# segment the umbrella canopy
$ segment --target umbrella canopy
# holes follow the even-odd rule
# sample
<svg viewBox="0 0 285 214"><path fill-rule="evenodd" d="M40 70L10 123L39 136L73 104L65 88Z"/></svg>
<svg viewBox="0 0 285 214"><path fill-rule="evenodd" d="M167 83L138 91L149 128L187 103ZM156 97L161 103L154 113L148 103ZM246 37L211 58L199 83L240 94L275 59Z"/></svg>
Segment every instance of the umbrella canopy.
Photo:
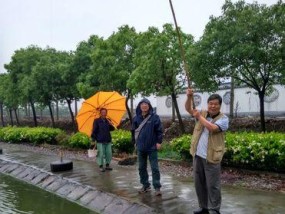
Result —
<svg viewBox="0 0 285 214"><path fill-rule="evenodd" d="M80 109L76 118L78 126L79 131L85 133L89 136L91 136L93 125L93 120L100 117L100 109L104 108L107 109L107 118L111 122L113 126L117 127L120 123L122 118L126 111L126 106L125 104L126 98L115 91L111 92L103 92L101 91L84 101Z"/></svg>

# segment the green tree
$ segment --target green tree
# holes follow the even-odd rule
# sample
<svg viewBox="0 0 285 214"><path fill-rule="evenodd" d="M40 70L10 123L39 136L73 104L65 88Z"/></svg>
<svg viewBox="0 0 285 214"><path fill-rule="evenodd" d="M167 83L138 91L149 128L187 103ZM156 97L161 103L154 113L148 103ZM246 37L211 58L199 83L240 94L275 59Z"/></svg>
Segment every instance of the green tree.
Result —
<svg viewBox="0 0 285 214"><path fill-rule="evenodd" d="M185 132L184 127L177 102L177 94L181 92L187 81L182 68L183 63L177 38L176 32L171 24L165 24L161 33L157 28L151 27L145 32L140 34L138 40L138 47L135 53L135 62L136 68L132 74L128 82L128 87L132 89L133 94L141 93L144 95L156 94L157 95L170 95L172 99L173 104L180 126L182 134ZM181 33L181 39L184 47L192 46L193 41L193 37L184 33Z"/></svg>
<svg viewBox="0 0 285 214"><path fill-rule="evenodd" d="M134 28L131 28L127 25L119 27L118 31L113 33L109 38L105 40L96 36L91 36L87 42L81 42L76 51L75 56L78 66L83 61L87 62L88 66L84 68L84 73L81 74L80 80L77 85L81 95L86 99L98 91L117 91L127 96L126 106L128 110L130 120L133 118L127 104L128 99L131 95L130 91L126 86L127 81L134 69L133 56L136 45L136 37L137 35Z"/></svg>
<svg viewBox="0 0 285 214"><path fill-rule="evenodd" d="M6 73L2 75L3 80L2 78L4 84L2 85L1 86L1 93L3 93L1 97L2 97L3 104L7 109L9 113L8 114L9 118L10 116L10 125L14 126L13 117L13 111L15 116L17 125L19 125L19 121L17 113L17 110L19 106L21 103L21 93L17 87L15 87L10 75ZM3 125L4 127L4 122Z"/></svg>
<svg viewBox="0 0 285 214"><path fill-rule="evenodd" d="M42 54L42 49L36 46L30 46L25 49L16 50L9 64L5 64L5 67L9 74L11 79L10 79L12 83L11 87L13 87L11 91L18 92L15 95L20 101L21 104L30 103L32 109L34 121L35 126L37 126L37 120L35 106L35 91L30 89L31 82L30 75L32 71L33 66L34 66L40 61Z"/></svg>
<svg viewBox="0 0 285 214"><path fill-rule="evenodd" d="M133 60L134 60L134 54L136 47L136 42L137 34L134 28L130 28L127 24L119 28L117 32L113 33L108 39L99 44L99 48L95 49L93 53L92 58L94 64L92 72L93 72L95 78L99 80L100 84L97 89L100 90L112 90L117 91L127 96L126 105L130 121L132 121L132 114L127 104L131 96L131 92L130 88L127 88L127 82L135 67Z"/></svg>
<svg viewBox="0 0 285 214"><path fill-rule="evenodd" d="M284 83L285 57L284 53L285 15L285 5L280 1L276 4L269 7L255 3L249 5L243 1L239 1L235 4L227 0L223 7L223 12L221 16L217 17L212 17L206 27L202 38L196 44L191 56L191 67L193 71L192 78L199 88L207 91L216 89L220 83L222 77L233 77L235 80L235 85L245 85L255 90L259 96L260 104L261 131L265 131L264 106L264 96L270 93L273 84Z"/></svg>
<svg viewBox="0 0 285 214"><path fill-rule="evenodd" d="M80 71L73 69L72 64L74 55L72 52L60 51L62 52L57 52L58 62L57 60L56 68L57 74L58 72L59 83L56 87L55 100L57 100L66 101L74 128L75 131L77 129L76 128L74 116L71 106L72 101L76 101L80 97L79 92L77 88L78 77L80 76Z"/></svg>
<svg viewBox="0 0 285 214"><path fill-rule="evenodd" d="M4 115L4 108L5 98L7 94L7 86L8 78L9 78L7 73L4 73L0 74L0 112L1 116L0 114L1 122L3 127L5 126Z"/></svg>
<svg viewBox="0 0 285 214"><path fill-rule="evenodd" d="M61 79L61 75L58 68L61 63L61 57L59 52L52 48L48 48L43 50L41 59L33 68L30 77L31 80L30 89L35 92L34 95L37 102L42 106L48 106L51 118L52 126L55 127L54 115L53 113L52 104L56 99L56 94L58 89L62 82Z"/></svg>
<svg viewBox="0 0 285 214"><path fill-rule="evenodd" d="M97 77L93 74L92 69L93 65L92 58L92 54L100 43L104 40L101 38L97 37L99 36L93 35L86 41L84 41L80 42L74 54L72 65L72 70L74 70L78 72L79 73L78 78L76 85L78 91L83 98L87 98L91 96L95 93L96 89L100 84L100 83Z"/></svg>

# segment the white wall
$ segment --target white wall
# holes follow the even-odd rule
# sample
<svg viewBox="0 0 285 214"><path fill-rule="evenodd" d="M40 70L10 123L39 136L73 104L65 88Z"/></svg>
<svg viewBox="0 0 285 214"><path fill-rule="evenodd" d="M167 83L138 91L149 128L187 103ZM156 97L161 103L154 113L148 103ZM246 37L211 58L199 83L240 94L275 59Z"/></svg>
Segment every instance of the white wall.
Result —
<svg viewBox="0 0 285 214"><path fill-rule="evenodd" d="M234 92L235 93L234 110L239 115L255 115L259 114L259 108L260 108L258 95L256 93L253 89L243 87L245 88L236 88ZM275 85L274 88L276 89L274 93L267 97L265 97L265 114L274 115L285 115L285 88L280 85ZM167 107L166 104L167 96L157 97L157 113L161 116L172 116L172 107ZM230 109L230 105L226 102L229 101L225 95L230 93L230 89L223 89L216 92L218 94L223 98L222 108L221 111L228 114ZM177 100L180 112L183 117L189 115L185 110L184 106L186 99L186 94L179 94ZM201 104L196 106L197 109L207 109L207 100L210 94L206 93L201 93L197 92L194 96L200 96L201 100Z"/></svg>
<svg viewBox="0 0 285 214"><path fill-rule="evenodd" d="M259 115L259 100L258 96L254 90L246 87L242 88L236 88L234 92L235 93L234 110L239 115ZM265 114L270 115L279 115L285 116L285 87L278 85L273 85L276 90L273 94L265 98L266 101L264 105L265 109ZM150 101L153 107L157 109L157 113L161 116L170 117L172 114L172 107L167 107L166 104L167 100L171 99L165 96L156 96L152 95L147 97ZM216 92L223 98L222 108L222 112L228 114L230 110L229 99L225 95L230 93L230 89L223 89ZM186 116L190 115L185 110L184 106L186 99L186 94L178 94L177 100L180 112L182 116ZM194 96L200 96L201 100L201 104L196 106L197 109L207 109L207 100L210 94L197 92ZM134 100L133 104L135 110L140 100L144 97L139 94ZM82 98L78 103L78 112L80 109L81 105L84 100ZM74 103L72 103L73 112L74 110ZM130 100L128 104L130 107Z"/></svg>
<svg viewBox="0 0 285 214"><path fill-rule="evenodd" d="M144 97L150 100L151 103L153 108L157 107L157 97L153 95L150 96ZM135 110L138 104L141 100L143 98L144 98L143 96L139 95L137 95L134 100L133 102L134 110ZM81 100L77 101L77 105L78 111L80 110L81 106L84 101L84 99L79 99ZM75 111L75 105L73 101L71 106L73 111L74 113ZM130 108L130 99L128 103L128 104Z"/></svg>

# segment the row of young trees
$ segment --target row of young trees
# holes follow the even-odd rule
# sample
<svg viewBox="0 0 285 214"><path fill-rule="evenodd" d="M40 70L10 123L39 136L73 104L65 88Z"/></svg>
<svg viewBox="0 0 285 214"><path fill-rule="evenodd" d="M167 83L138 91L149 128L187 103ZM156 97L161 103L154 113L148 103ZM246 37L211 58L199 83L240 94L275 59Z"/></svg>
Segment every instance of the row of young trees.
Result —
<svg viewBox="0 0 285 214"><path fill-rule="evenodd" d="M73 123L74 116L71 110L71 102L79 98L86 98L101 90L114 90L126 95L127 101L139 93L171 96L182 131L184 130L176 98L186 85L182 61L175 29L172 24L165 24L161 30L155 27L151 27L145 32L137 33L135 29L126 25L121 27L106 40L94 34L86 41L80 42L74 52L58 51L49 47L44 49L34 46L16 50L9 64L4 65L8 73L0 75L0 90L1 114L3 118L3 105L9 109L16 109L20 106L29 103L33 110L35 125L37 125L37 118L34 108L35 104L49 107L52 121L54 125L53 114L51 108L51 103L65 100L69 107ZM217 90L222 78L232 78L236 85L246 85L256 90L260 98L261 126L265 132L264 117L264 97L276 83L284 84L285 58L285 7L283 2L281 1L269 7L255 3L250 4L240 1L234 4L230 1L226 1L223 7L223 14L218 17L211 17L202 37L195 43L191 35L181 32L181 38L191 72L190 77L197 89L208 92ZM132 118L130 107L128 109L129 118Z"/></svg>
<svg viewBox="0 0 285 214"><path fill-rule="evenodd" d="M72 112L70 104L72 100L79 97L78 91L73 86L75 84L72 75L73 70L69 68L72 61L72 53L56 51L55 49L49 48L44 49L34 46L29 46L28 48L16 50L12 58L10 63L5 65L5 67L8 72L0 75L0 89L1 111L2 124L4 125L3 114L3 104L7 109L8 107L11 117L14 110L17 120L17 108L20 106L30 105L32 110L35 126L37 126L37 117L35 108L35 104L43 106L48 106L50 113L53 126L54 124L54 118L52 108L52 102L56 102L60 100L65 100L69 106L70 112ZM72 119L74 122L74 117L72 113Z"/></svg>

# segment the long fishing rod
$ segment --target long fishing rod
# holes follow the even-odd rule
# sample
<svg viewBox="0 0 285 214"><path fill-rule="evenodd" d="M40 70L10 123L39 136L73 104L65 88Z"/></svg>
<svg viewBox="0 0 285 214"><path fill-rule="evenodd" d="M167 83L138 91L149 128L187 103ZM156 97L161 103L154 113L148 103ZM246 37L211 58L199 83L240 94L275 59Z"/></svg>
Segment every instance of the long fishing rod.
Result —
<svg viewBox="0 0 285 214"><path fill-rule="evenodd" d="M179 44L181 55L183 61L183 65L185 72L186 77L188 85L188 87L191 87L191 83L189 75L190 73L188 65L186 62L185 52L183 47L180 33L176 18L172 2L173 1L169 0L169 2L171 9L174 21L177 34L178 40L179 40ZM195 96L192 96L193 108L193 109L195 108L194 97Z"/></svg>

